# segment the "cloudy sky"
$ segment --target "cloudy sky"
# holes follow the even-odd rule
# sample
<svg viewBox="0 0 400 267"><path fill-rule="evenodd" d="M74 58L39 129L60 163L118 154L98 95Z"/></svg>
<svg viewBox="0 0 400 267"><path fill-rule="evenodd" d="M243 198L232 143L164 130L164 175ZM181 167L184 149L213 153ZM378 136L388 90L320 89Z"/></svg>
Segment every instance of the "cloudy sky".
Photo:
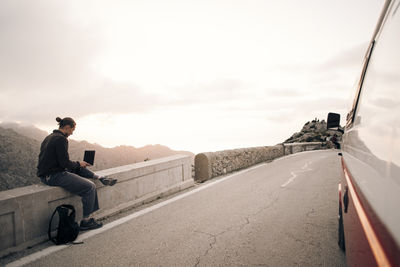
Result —
<svg viewBox="0 0 400 267"><path fill-rule="evenodd" d="M362 60L383 4L383 0L282 0L278 1L262 0L131 0L62 1L56 0L0 0L0 122L16 121L27 124L33 124L49 132L56 127L55 117L73 117L78 125L72 138L111 147L124 144L138 147L150 144L162 144L175 149L189 150L195 153L245 147L272 145L283 141L301 128L304 123L316 117L323 120L329 111L336 111L345 116L350 103Z"/></svg>

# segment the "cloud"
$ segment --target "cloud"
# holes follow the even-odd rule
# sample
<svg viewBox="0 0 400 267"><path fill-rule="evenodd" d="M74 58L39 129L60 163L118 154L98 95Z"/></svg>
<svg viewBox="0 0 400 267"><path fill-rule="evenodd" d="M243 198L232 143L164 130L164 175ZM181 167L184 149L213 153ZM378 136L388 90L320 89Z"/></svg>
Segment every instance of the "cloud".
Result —
<svg viewBox="0 0 400 267"><path fill-rule="evenodd" d="M0 53L1 57L0 66L1 76L0 80L1 90L22 92L28 89L40 92L71 89L78 84L86 83L89 77L93 75L90 66L96 54L100 51L103 40L100 32L97 32L95 28L88 25L84 26L79 19L73 18L71 9L67 2L51 1L6 1L0 1Z"/></svg>
<svg viewBox="0 0 400 267"><path fill-rule="evenodd" d="M239 98L244 95L248 92L249 84L244 83L243 81L231 79L218 79L208 82L195 82L190 84L186 84L183 86L171 88L170 89L174 94L167 96L168 100L164 103L167 105L182 105L205 104L217 104L221 102L228 102L235 99Z"/></svg>
<svg viewBox="0 0 400 267"><path fill-rule="evenodd" d="M347 68L360 68L361 65L363 61L364 54L365 54L368 47L368 43L362 43L345 50L331 58L327 61L319 66L317 67L320 68L328 70Z"/></svg>
<svg viewBox="0 0 400 267"><path fill-rule="evenodd" d="M160 104L160 100L153 95L142 92L139 87L128 83L121 83L105 80L101 84L97 84L91 88L85 88L81 90L61 91L50 91L38 93L37 91L28 91L22 94L10 92L0 92L0 112L2 121L24 121L32 123L40 123L56 116L64 116L79 117L99 113L110 113L119 114L141 112L148 110Z"/></svg>
<svg viewBox="0 0 400 267"><path fill-rule="evenodd" d="M72 10L68 2L52 1L11 1L5 0L0 3L0 120L15 120L36 123L58 116L83 116L95 113L103 113L112 112L117 113L140 112L158 104L158 100L153 95L143 92L139 86L131 83L116 82L105 78L94 71L92 67L103 48L102 45L105 41L99 26L86 23Z"/></svg>
<svg viewBox="0 0 400 267"><path fill-rule="evenodd" d="M307 97L297 89L291 88L266 88L262 86L238 80L230 79L218 79L207 83L197 83L187 84L181 87L171 88L171 95L165 100L159 103L164 106L182 107L196 105L204 105L217 110L236 111L252 111L265 110L267 107L276 109L280 107L282 103L295 101L298 98Z"/></svg>
<svg viewBox="0 0 400 267"><path fill-rule="evenodd" d="M275 88L273 89L266 89L269 95L273 96L277 98L295 98L303 96L303 95L298 89L290 88L285 88L277 89L279 88Z"/></svg>

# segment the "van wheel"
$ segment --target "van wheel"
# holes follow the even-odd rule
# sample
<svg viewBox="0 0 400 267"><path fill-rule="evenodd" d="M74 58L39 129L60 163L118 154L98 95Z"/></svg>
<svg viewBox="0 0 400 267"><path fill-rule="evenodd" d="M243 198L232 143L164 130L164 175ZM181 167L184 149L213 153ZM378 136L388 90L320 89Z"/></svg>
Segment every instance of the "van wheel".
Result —
<svg viewBox="0 0 400 267"><path fill-rule="evenodd" d="M339 205L339 209L338 224L338 244L340 248L344 253L345 251L345 238L344 233L343 218L342 209L341 205Z"/></svg>

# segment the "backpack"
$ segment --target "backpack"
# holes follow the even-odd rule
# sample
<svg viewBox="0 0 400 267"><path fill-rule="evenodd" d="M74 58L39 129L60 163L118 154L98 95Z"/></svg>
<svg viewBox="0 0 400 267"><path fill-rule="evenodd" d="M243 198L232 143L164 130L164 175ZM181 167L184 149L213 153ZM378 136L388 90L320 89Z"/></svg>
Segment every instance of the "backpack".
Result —
<svg viewBox="0 0 400 267"><path fill-rule="evenodd" d="M64 205L57 206L51 217L49 224L48 231L48 235L49 239L57 245L69 243L74 241L78 237L79 231L79 226L75 219L75 210L74 206L70 205L62 204ZM58 211L59 219L56 238L51 236L51 227L54 216Z"/></svg>

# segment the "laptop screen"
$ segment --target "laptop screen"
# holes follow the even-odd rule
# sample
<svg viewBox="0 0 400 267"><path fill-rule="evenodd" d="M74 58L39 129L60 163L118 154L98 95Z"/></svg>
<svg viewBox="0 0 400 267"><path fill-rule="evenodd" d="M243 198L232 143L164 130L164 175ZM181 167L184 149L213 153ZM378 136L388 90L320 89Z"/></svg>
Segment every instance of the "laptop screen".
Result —
<svg viewBox="0 0 400 267"><path fill-rule="evenodd" d="M92 165L94 165L95 151L93 150L86 150L84 153L84 161Z"/></svg>

